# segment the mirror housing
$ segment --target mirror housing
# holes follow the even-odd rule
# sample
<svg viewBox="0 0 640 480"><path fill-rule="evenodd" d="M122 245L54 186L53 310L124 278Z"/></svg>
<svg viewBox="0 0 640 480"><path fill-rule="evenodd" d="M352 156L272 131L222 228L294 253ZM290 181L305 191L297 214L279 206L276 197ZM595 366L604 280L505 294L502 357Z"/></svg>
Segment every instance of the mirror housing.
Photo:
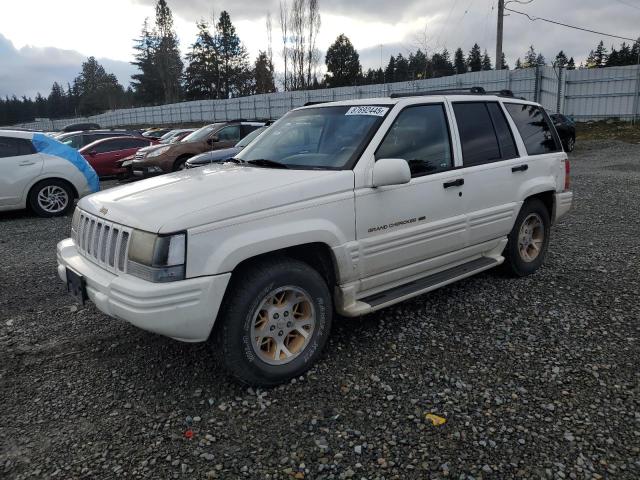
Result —
<svg viewBox="0 0 640 480"><path fill-rule="evenodd" d="M409 183L411 179L411 174L409 166L406 160L395 158L384 158L376 161L373 170L373 187L375 188L384 186L399 185Z"/></svg>

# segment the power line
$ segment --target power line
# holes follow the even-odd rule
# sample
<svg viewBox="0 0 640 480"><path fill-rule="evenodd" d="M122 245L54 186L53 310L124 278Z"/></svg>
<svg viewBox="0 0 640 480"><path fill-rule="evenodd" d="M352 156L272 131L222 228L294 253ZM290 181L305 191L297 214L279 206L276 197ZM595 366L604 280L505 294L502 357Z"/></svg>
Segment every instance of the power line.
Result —
<svg viewBox="0 0 640 480"><path fill-rule="evenodd" d="M505 7L505 10L518 14L525 16L532 22L538 20L574 29L596 34L605 36L624 40L628 40L634 42L639 40L606 33L593 30L568 24L545 18L532 16L524 12L519 11L515 10Z"/></svg>
<svg viewBox="0 0 640 480"><path fill-rule="evenodd" d="M627 1L623 0L617 0L618 2L622 4L630 7L636 9L640 10L640 6L632 4L633 3L628 3Z"/></svg>

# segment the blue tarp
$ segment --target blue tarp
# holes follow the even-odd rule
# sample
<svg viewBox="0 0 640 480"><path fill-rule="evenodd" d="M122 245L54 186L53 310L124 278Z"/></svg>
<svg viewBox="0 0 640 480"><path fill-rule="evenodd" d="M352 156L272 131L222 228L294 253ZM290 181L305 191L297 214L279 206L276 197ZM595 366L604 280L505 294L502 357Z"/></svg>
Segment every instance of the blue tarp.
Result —
<svg viewBox="0 0 640 480"><path fill-rule="evenodd" d="M66 159L70 162L83 173L91 190L94 192L99 192L99 182L98 177L95 171L77 150L58 141L43 134L38 133L34 133L32 140L35 149L39 152Z"/></svg>

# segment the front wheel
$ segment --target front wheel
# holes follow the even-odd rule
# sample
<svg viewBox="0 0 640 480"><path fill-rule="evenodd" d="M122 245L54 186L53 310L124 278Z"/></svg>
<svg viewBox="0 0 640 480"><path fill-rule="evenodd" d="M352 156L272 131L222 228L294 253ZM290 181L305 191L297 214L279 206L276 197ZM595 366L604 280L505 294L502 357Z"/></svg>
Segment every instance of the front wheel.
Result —
<svg viewBox="0 0 640 480"><path fill-rule="evenodd" d="M307 264L293 259L281 258L261 263L234 273L230 292L225 298L225 305L216 334L217 352L228 371L243 383L260 386L277 385L302 374L311 367L320 355L330 333L333 311L330 293L324 278Z"/></svg>
<svg viewBox="0 0 640 480"><path fill-rule="evenodd" d="M538 198L525 201L513 228L508 237L508 242L504 252L505 260L505 268L513 275L522 277L532 274L542 265L548 248L550 231L550 216L546 207Z"/></svg>

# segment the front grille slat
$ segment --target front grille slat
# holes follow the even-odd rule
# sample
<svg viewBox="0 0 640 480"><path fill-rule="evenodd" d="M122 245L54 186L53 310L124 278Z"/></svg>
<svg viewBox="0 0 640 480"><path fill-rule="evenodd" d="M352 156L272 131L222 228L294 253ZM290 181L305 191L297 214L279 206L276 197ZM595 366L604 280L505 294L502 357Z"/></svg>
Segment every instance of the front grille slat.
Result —
<svg viewBox="0 0 640 480"><path fill-rule="evenodd" d="M80 254L89 260L114 273L126 273L128 245L132 229L100 218L85 212L81 212L76 235L77 241L77 247Z"/></svg>

